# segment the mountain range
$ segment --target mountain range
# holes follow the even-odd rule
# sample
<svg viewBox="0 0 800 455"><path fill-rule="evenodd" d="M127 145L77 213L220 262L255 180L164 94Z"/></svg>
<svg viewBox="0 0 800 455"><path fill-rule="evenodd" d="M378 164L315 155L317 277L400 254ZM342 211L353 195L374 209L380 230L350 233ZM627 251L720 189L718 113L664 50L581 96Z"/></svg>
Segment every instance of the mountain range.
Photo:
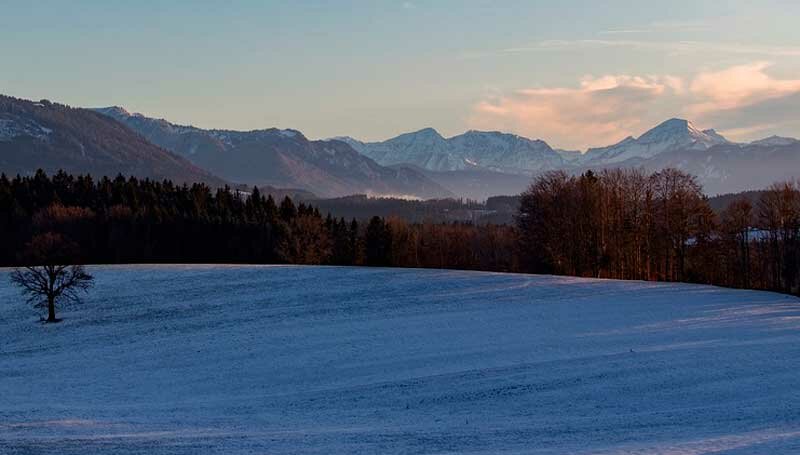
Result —
<svg viewBox="0 0 800 455"><path fill-rule="evenodd" d="M482 200L491 195L520 193L530 182L532 177L546 171L561 170L572 173L631 166L653 172L671 166L696 175L709 195L764 188L775 181L798 177L800 170L800 140L775 136L748 143L733 143L712 129L701 130L685 119L669 119L636 138L630 136L618 143L581 152L555 149L544 141L496 131L470 131L447 139L430 127L380 142L366 142L347 137L311 141L298 130L274 128L248 131L196 128L129 112L121 107L88 109L74 108L43 100L38 103L0 95L0 172L11 174L30 174L40 167L51 173L61 168L69 172L111 176L121 174L160 179L167 178L180 183L201 181L213 186L232 185L256 185L278 194L291 194L309 198L364 194L428 199L458 196Z"/></svg>
<svg viewBox="0 0 800 455"><path fill-rule="evenodd" d="M320 141L308 140L300 131L275 128L251 131L209 130L174 124L162 119L149 118L140 114L132 114L120 107L96 108L94 111L114 119L156 144L227 180L251 185L302 188L322 197L334 197L360 193L403 197L434 198L453 197L452 193L416 170L405 167L392 168L380 165L368 157L360 154L345 142L336 140Z"/></svg>
<svg viewBox="0 0 800 455"><path fill-rule="evenodd" d="M775 181L798 177L800 173L800 141L792 138L772 137L748 143L731 142L713 129L700 130L687 120L674 118L661 123L637 138L629 137L613 145L589 149L584 153L553 148L542 140L534 140L507 133L472 131L446 139L431 128L404 134L382 142L364 142L348 137L337 138L350 144L358 151L385 165L413 165L427 172L428 176L457 194L480 199L503 191L509 194L521 192L532 176L548 170L562 170L572 173L619 167L634 167L652 171L674 167L696 175L708 194L716 194L762 188Z"/></svg>

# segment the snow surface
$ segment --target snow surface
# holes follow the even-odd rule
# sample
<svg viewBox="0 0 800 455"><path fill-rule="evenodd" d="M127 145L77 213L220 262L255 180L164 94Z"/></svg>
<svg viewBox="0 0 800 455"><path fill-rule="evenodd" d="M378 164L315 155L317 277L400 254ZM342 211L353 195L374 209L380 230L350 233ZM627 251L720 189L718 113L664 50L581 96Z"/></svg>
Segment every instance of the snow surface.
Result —
<svg viewBox="0 0 800 455"><path fill-rule="evenodd" d="M8 282L6 269L0 275L0 454L384 453L701 454L800 454L800 299L776 294L699 286L452 271L305 267L203 266L92 266L98 284L84 305L62 313L63 324L41 325Z"/></svg>

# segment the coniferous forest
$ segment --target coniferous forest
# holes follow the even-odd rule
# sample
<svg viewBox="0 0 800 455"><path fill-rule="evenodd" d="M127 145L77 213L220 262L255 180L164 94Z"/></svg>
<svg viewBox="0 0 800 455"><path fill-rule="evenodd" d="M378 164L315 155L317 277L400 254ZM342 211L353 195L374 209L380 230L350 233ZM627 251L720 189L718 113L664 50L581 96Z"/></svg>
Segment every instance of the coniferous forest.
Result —
<svg viewBox="0 0 800 455"><path fill-rule="evenodd" d="M652 174L637 170L612 170L575 176L555 171L536 178L523 195L515 225L415 222L377 216L361 220L336 218L304 203L295 203L288 197L277 201L256 189L245 193L226 188L213 190L204 184L184 185L122 177L97 179L60 172L50 177L41 171L30 177L0 178L0 266L16 266L26 262L26 248L37 236L55 234L74 247L76 263L276 263L439 268L574 275L588 277L691 282L796 293L800 292L800 187L793 182L775 183L754 204L745 198L735 200L720 214L714 213L695 178L672 168Z"/></svg>

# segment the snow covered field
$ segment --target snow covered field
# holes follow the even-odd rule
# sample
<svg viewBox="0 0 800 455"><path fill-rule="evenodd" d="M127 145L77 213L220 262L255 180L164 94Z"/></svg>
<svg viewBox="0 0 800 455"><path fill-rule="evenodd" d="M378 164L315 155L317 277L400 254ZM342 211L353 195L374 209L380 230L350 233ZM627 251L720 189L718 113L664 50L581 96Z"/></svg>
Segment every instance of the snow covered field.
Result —
<svg viewBox="0 0 800 455"><path fill-rule="evenodd" d="M0 270L0 454L339 453L749 454L800 454L800 300L782 295L699 286L464 272L344 268L213 266L123 266L91 268L97 279L96 288L83 306L61 313L64 323L44 326L8 284L7 270Z"/></svg>

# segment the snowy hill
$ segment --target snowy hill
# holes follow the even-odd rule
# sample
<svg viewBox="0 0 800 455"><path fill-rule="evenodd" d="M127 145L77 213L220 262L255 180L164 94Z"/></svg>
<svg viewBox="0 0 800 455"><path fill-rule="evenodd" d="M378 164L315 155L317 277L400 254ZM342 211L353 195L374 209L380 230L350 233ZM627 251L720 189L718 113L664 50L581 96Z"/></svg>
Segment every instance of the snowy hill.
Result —
<svg viewBox="0 0 800 455"><path fill-rule="evenodd" d="M63 313L64 323L41 326L8 283L7 271L0 271L0 453L61 454L331 453L746 454L792 454L800 447L800 374L800 299L775 294L692 285L614 281L453 271L311 267L194 266L91 267L98 285L84 306Z"/></svg>

